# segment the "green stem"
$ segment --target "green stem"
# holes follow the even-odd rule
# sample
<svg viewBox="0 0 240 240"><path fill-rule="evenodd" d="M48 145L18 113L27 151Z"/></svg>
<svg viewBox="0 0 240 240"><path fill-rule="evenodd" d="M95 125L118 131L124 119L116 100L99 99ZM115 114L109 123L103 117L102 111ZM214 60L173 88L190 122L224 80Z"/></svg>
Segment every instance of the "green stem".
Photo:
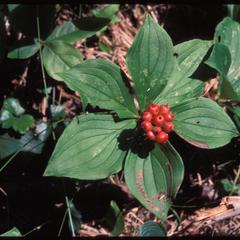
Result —
<svg viewBox="0 0 240 240"><path fill-rule="evenodd" d="M171 208L170 209L176 218L178 222L178 225L182 224L181 223L181 218L177 212L176 213L175 209Z"/></svg>
<svg viewBox="0 0 240 240"><path fill-rule="evenodd" d="M46 222L34 228L28 232L23 235L22 237L25 237L35 231L39 231L42 227L43 226L49 222L49 221Z"/></svg>
<svg viewBox="0 0 240 240"><path fill-rule="evenodd" d="M68 211L68 205L67 207L64 214L61 224L60 228L58 232L58 236L59 238L63 227L63 225L64 224ZM70 201L73 202L73 200L77 192L76 190L73 195L73 196ZM67 196L64 197L67 198ZM63 183L64 185L64 180Z"/></svg>
<svg viewBox="0 0 240 240"><path fill-rule="evenodd" d="M68 211L66 210L64 214L63 219L61 223L60 230L59 228L58 235L56 236L60 237L61 232L66 218Z"/></svg>
<svg viewBox="0 0 240 240"><path fill-rule="evenodd" d="M7 162L0 168L0 174L8 164L22 151L22 148L24 148L30 141L26 143L25 143L21 149L20 149L13 154L11 158L9 158Z"/></svg>
<svg viewBox="0 0 240 240"><path fill-rule="evenodd" d="M72 237L76 237L73 225L72 217L69 204L68 198L69 197L65 196L65 199L67 207L68 214L71 228L72 233Z"/></svg>
<svg viewBox="0 0 240 240"><path fill-rule="evenodd" d="M47 102L47 107L48 105L48 94L47 89L46 78L43 64L42 51L42 47L41 45L39 52L40 53L40 57L41 69L42 73L44 86L45 94ZM39 15L39 6L37 6L37 26L38 40L42 46L42 43L40 32L40 28Z"/></svg>
<svg viewBox="0 0 240 240"><path fill-rule="evenodd" d="M234 193L235 188L240 176L240 165L239 165L237 173L233 182L232 191L231 190L230 195L232 195L233 191Z"/></svg>
<svg viewBox="0 0 240 240"><path fill-rule="evenodd" d="M172 207L176 208L180 208L184 209L187 208L185 209L190 208L196 208L200 206L198 205L180 205L172 204ZM213 201L209 203L203 204L201 204L201 207L207 207L220 202L218 201L220 200L215 200L217 201Z"/></svg>

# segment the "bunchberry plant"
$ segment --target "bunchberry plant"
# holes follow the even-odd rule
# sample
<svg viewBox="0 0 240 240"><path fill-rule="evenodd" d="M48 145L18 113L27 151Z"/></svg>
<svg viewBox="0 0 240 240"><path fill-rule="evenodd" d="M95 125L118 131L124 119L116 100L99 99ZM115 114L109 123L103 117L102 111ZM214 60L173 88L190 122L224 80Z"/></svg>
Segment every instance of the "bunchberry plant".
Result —
<svg viewBox="0 0 240 240"><path fill-rule="evenodd" d="M191 144L207 149L220 147L230 142L232 138L238 136L238 131L230 118L217 103L201 96L204 86L202 81L190 78L197 68L212 45L211 41L205 41L196 39L173 46L171 39L164 29L162 28L148 16L135 38L126 58L128 70L134 83L134 88L140 110L136 109L130 90L130 85L127 78L117 65L101 59L87 60L57 75L74 91L78 91L87 103L101 108L104 112L97 114L84 114L76 117L67 127L58 141L45 172L44 176L57 176L91 180L102 179L123 170L127 186L134 196L147 208L162 220L165 220L172 201L178 191L184 176L184 167L181 157L170 143L172 130Z"/></svg>

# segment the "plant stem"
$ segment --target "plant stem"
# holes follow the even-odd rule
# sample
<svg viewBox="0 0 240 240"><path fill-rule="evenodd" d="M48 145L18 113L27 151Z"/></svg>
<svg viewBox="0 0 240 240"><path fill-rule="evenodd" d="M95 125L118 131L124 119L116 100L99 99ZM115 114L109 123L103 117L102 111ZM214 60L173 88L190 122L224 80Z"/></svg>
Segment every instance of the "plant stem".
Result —
<svg viewBox="0 0 240 240"><path fill-rule="evenodd" d="M25 237L35 231L37 231L41 229L41 227L48 223L49 221L46 222L34 228L28 232L23 235L22 237Z"/></svg>
<svg viewBox="0 0 240 240"><path fill-rule="evenodd" d="M76 237L73 225L72 217L69 204L68 198L69 197L65 196L65 199L67 207L68 214L71 228L72 233L72 237Z"/></svg>
<svg viewBox="0 0 240 240"><path fill-rule="evenodd" d="M23 147L16 151L12 156L13 157L10 157L7 161L0 169L0 174L8 164L22 151L22 148L24 148L30 141L26 143L23 145Z"/></svg>
<svg viewBox="0 0 240 240"><path fill-rule="evenodd" d="M63 227L63 225L65 221L68 211L66 210L64 214L63 219L61 223L60 229L59 229L57 237L58 236L59 238Z"/></svg>
<svg viewBox="0 0 240 240"><path fill-rule="evenodd" d="M63 227L63 225L65 220L68 212L68 207L67 207L62 220L60 228L58 232L58 236L59 238ZM75 191L72 198L71 197L70 201L73 202L73 200L77 192L78 191ZM64 182L63 180L63 184L64 186ZM67 198L67 196L64 197ZM75 235L75 232L74 233Z"/></svg>
<svg viewBox="0 0 240 240"><path fill-rule="evenodd" d="M234 193L235 188L240 176L240 165L239 165L237 173L233 182L232 191L231 190L230 195L232 195L233 191Z"/></svg>
<svg viewBox="0 0 240 240"><path fill-rule="evenodd" d="M198 205L182 205L172 204L172 207L177 208L183 208L181 209L190 208L196 208L200 206ZM201 207L208 207L214 204L219 203L219 200L214 200L216 201L213 201L209 203L202 204Z"/></svg>
<svg viewBox="0 0 240 240"><path fill-rule="evenodd" d="M43 64L42 51L42 47L41 45L39 52L40 54L40 61L42 74L44 86L45 93L47 105L48 108L48 94L47 89L46 78L44 69ZM42 44L40 32L40 28L39 15L39 6L37 6L37 26L38 40L42 46Z"/></svg>
<svg viewBox="0 0 240 240"><path fill-rule="evenodd" d="M176 218L178 222L178 225L180 225L182 221L180 216L179 215L175 210L176 209L171 208L170 209Z"/></svg>

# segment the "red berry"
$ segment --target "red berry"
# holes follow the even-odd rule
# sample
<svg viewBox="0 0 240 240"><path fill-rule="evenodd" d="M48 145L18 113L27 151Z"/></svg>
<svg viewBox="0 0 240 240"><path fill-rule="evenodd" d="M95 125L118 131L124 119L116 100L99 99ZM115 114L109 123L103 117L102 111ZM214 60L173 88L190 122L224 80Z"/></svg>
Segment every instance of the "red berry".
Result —
<svg viewBox="0 0 240 240"><path fill-rule="evenodd" d="M156 104L153 103L147 106L149 107L147 108L149 112L153 114L155 116L159 114L159 106Z"/></svg>
<svg viewBox="0 0 240 240"><path fill-rule="evenodd" d="M141 124L141 126L146 132L151 130L152 129L152 125L150 121L143 121Z"/></svg>
<svg viewBox="0 0 240 240"><path fill-rule="evenodd" d="M160 105L159 108L159 113L161 114L165 114L169 112L169 106L167 105Z"/></svg>
<svg viewBox="0 0 240 240"><path fill-rule="evenodd" d="M170 122L174 120L174 116L171 112L167 112L169 113L163 114L165 120Z"/></svg>
<svg viewBox="0 0 240 240"><path fill-rule="evenodd" d="M150 111L145 111L144 113L143 111L142 118L144 121L151 121L152 119L152 113L148 112Z"/></svg>
<svg viewBox="0 0 240 240"><path fill-rule="evenodd" d="M153 120L154 124L157 126L163 126L163 125L165 121L164 117L161 115L157 115L159 116L155 116Z"/></svg>
<svg viewBox="0 0 240 240"><path fill-rule="evenodd" d="M154 141L155 140L155 136L153 132L151 131L147 131L146 134L145 134L148 139Z"/></svg>
<svg viewBox="0 0 240 240"><path fill-rule="evenodd" d="M155 127L157 126L153 127L153 132L157 134L161 132L163 130L159 127Z"/></svg>
<svg viewBox="0 0 240 240"><path fill-rule="evenodd" d="M168 140L168 134L162 131L163 132L158 133L156 136L156 140L159 144L166 143Z"/></svg>
<svg viewBox="0 0 240 240"><path fill-rule="evenodd" d="M173 130L174 128L173 124L171 123L173 122L165 122L163 127L166 132L169 132Z"/></svg>

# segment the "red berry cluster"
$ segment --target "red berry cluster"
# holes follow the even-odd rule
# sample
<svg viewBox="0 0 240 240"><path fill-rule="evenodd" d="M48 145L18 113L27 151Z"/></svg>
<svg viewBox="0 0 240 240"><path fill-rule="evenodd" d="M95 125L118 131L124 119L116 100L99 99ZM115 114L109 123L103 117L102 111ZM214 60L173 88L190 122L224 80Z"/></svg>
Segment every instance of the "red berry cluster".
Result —
<svg viewBox="0 0 240 240"><path fill-rule="evenodd" d="M156 104L152 104L148 105L147 110L143 112L141 119L141 126L144 130L145 132L145 136L150 140L158 142L159 144L166 143L168 140L168 132L173 131L174 127L172 122L174 118L174 116L171 112L168 105L164 105L164 104L160 105Z"/></svg>

